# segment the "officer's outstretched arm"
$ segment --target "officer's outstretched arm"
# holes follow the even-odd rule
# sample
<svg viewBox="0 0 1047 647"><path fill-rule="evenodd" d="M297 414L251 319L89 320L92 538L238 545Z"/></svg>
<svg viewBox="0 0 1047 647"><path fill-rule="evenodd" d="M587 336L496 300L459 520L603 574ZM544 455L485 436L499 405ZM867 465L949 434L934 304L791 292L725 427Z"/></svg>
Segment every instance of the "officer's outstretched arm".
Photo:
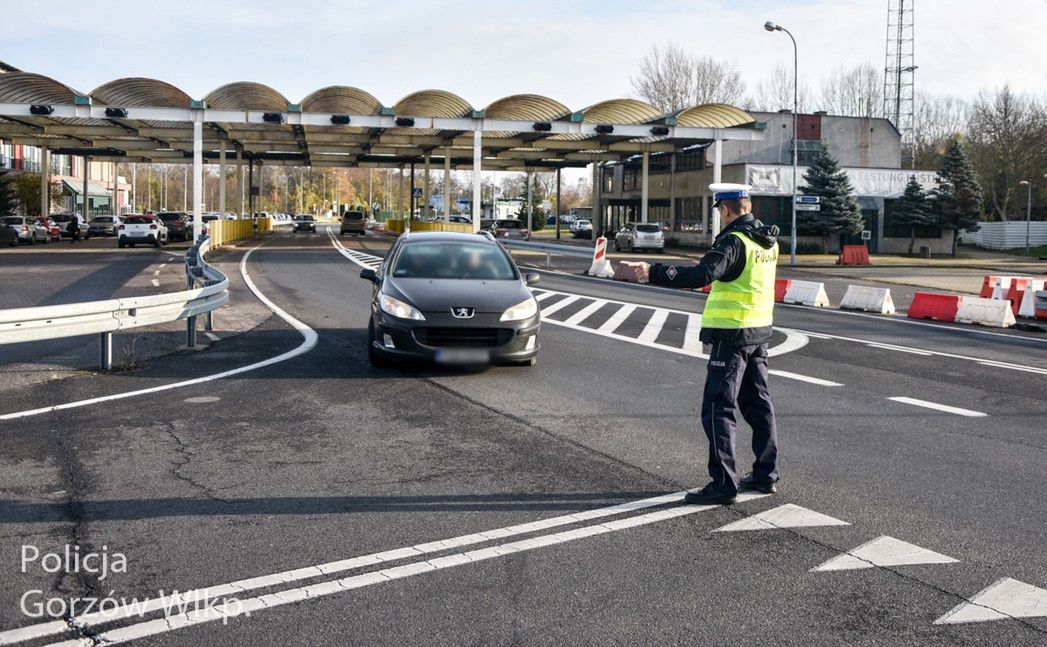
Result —
<svg viewBox="0 0 1047 647"><path fill-rule="evenodd" d="M701 260L699 264L690 266L654 264L649 269L649 284L686 289L696 289L701 288L727 275L739 259L738 244L734 236L729 236L726 240L709 251Z"/></svg>

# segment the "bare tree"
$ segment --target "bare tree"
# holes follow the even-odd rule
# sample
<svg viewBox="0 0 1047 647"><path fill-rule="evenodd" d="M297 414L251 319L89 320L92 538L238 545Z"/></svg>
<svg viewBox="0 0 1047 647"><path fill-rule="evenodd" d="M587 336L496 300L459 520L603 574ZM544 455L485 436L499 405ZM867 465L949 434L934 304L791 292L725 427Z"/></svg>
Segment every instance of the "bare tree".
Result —
<svg viewBox="0 0 1047 647"><path fill-rule="evenodd" d="M823 81L819 104L821 109L837 115L864 117L878 117L883 115L883 80L880 71L867 62L853 67L838 67Z"/></svg>
<svg viewBox="0 0 1047 647"><path fill-rule="evenodd" d="M986 212L996 219L1006 220L1010 214L1012 194L1019 190L1018 181L1040 177L1047 162L1047 106L1032 98L1015 93L1006 85L992 94L982 91L972 105L968 127L971 162L983 191Z"/></svg>
<svg viewBox="0 0 1047 647"><path fill-rule="evenodd" d="M918 93L915 99L915 109L913 139L915 167L929 169L939 167L949 142L958 135L965 134L971 106L961 99L950 95Z"/></svg>
<svg viewBox="0 0 1047 647"><path fill-rule="evenodd" d="M736 64L731 61L722 61L707 57L700 57L693 60L695 91L693 98L696 104L715 103L723 103L736 105L746 102L746 85Z"/></svg>
<svg viewBox="0 0 1047 647"><path fill-rule="evenodd" d="M692 57L677 44L670 41L662 50L656 45L642 58L637 76L631 77L632 86L639 97L666 113L692 106L695 93L695 80Z"/></svg>
<svg viewBox="0 0 1047 647"><path fill-rule="evenodd" d="M794 103L794 93L793 72L784 65L779 64L772 71L769 76L760 81L750 101L752 109L772 112L782 110L792 110ZM810 100L810 89L807 84L801 83L798 88L797 95L800 113L809 110Z"/></svg>

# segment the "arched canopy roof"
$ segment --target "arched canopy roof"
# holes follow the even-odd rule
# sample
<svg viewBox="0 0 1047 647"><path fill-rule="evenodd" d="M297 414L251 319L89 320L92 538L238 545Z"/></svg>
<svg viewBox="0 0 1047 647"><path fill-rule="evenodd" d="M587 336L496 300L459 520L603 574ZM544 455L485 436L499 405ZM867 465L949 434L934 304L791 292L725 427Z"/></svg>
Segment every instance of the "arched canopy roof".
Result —
<svg viewBox="0 0 1047 647"><path fill-rule="evenodd" d="M125 107L188 107L191 100L190 96L175 86L163 81L146 78L125 78L107 82L90 93L91 98L103 104Z"/></svg>
<svg viewBox="0 0 1047 647"><path fill-rule="evenodd" d="M550 121L562 119L570 115L571 111L563 104L553 99L544 96L532 94L520 94L503 98L493 102L483 111L488 118L527 121Z"/></svg>
<svg viewBox="0 0 1047 647"><path fill-rule="evenodd" d="M210 93L204 98L208 107L216 109L229 110L249 110L283 112L288 108L288 101L283 95L268 86L253 82L234 82L220 87Z"/></svg>
<svg viewBox="0 0 1047 647"><path fill-rule="evenodd" d="M378 115L382 107L381 102L369 93L358 88L346 86L329 86L315 91L304 98L301 103L302 111L309 112L338 113L364 115Z"/></svg>
<svg viewBox="0 0 1047 647"><path fill-rule="evenodd" d="M23 72L13 72L0 75L0 102L13 103L25 103L48 104L55 103L72 104L79 93L65 85L48 77L33 73Z"/></svg>
<svg viewBox="0 0 1047 647"><path fill-rule="evenodd" d="M473 110L472 106L458 95L446 91L430 89L416 92L406 96L396 103L395 112L399 115L452 118L470 116Z"/></svg>
<svg viewBox="0 0 1047 647"><path fill-rule="evenodd" d="M727 128L743 126L753 124L757 121L746 112L736 107L726 104L703 104L679 111L674 115L678 125L686 127L711 128Z"/></svg>
<svg viewBox="0 0 1047 647"><path fill-rule="evenodd" d="M661 112L649 104L635 99L613 99L595 104L582 111L585 121L591 122L625 124L637 124L648 123L655 120L661 116Z"/></svg>

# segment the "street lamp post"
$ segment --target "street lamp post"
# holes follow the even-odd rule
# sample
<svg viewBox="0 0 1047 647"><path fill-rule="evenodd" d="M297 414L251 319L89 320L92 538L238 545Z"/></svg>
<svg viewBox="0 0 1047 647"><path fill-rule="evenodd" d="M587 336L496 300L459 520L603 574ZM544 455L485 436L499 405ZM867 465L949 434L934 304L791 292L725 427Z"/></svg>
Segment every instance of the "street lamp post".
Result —
<svg viewBox="0 0 1047 647"><path fill-rule="evenodd" d="M797 237L797 174L798 160L797 137L798 91L798 48L794 37L787 29L768 20L763 26L768 32L781 31L787 34L791 39L794 49L794 99L792 141L792 200L791 223L791 250L790 265L796 265Z"/></svg>

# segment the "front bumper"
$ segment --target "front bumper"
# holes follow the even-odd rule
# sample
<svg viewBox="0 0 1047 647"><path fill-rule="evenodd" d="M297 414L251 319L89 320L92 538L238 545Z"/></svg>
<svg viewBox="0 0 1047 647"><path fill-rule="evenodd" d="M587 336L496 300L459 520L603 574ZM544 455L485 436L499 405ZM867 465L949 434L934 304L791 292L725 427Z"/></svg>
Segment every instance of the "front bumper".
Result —
<svg viewBox="0 0 1047 647"><path fill-rule="evenodd" d="M143 236L130 236L126 234L119 234L119 240L126 243L148 243L152 244L156 242L157 238L156 235L152 234Z"/></svg>
<svg viewBox="0 0 1047 647"><path fill-rule="evenodd" d="M399 319L379 311L372 313L375 333L374 349L388 356L392 357L441 363L500 363L525 361L536 356L540 348L537 337L540 329L540 314L525 320L511 322L500 322L498 314L478 314L467 322L455 319L449 314L426 313L427 321L415 321ZM499 330L498 342L491 344L477 343L472 333L482 336L489 330ZM470 341L459 343L449 338L457 335L433 334L432 331L458 331ZM479 351L484 359L475 361L455 361L457 355L473 355L472 351ZM392 347L385 343L387 334L392 342Z"/></svg>

